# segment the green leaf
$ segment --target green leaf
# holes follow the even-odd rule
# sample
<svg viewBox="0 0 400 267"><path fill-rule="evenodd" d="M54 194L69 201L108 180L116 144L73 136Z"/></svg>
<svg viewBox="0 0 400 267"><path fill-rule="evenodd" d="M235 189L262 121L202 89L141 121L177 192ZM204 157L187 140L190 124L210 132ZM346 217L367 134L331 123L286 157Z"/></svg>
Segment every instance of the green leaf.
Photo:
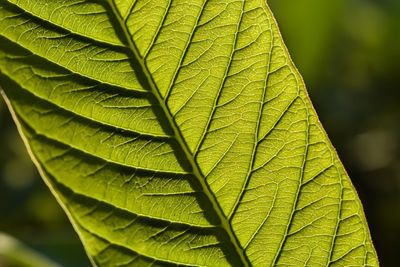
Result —
<svg viewBox="0 0 400 267"><path fill-rule="evenodd" d="M264 0L225 1L221 0L145 0L127 1L37 0L33 1L1 0L0 7L0 80L16 123L44 179L69 216L93 263L100 266L161 266L170 265L193 266L378 266L377 260L359 198L323 129L307 95L303 81L288 55L274 19Z"/></svg>

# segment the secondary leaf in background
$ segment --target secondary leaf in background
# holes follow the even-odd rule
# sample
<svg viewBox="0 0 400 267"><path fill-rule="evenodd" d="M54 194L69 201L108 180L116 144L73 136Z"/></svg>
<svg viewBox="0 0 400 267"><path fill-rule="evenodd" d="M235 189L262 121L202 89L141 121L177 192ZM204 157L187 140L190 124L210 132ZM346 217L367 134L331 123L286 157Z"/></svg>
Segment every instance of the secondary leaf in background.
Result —
<svg viewBox="0 0 400 267"><path fill-rule="evenodd" d="M34 267L38 266L45 267L59 267L62 266L54 262L38 252L28 247L13 237L0 231L0 265L3 266L26 267Z"/></svg>
<svg viewBox="0 0 400 267"><path fill-rule="evenodd" d="M272 15L265 2L257 0L229 1L216 0L168 1L143 0L133 1L32 1L2 0L0 6L0 81L22 135L43 177L68 214L94 264L102 266L127 265L245 266L299 265L320 266L378 265L359 199L320 124L304 88L304 84L288 55Z"/></svg>

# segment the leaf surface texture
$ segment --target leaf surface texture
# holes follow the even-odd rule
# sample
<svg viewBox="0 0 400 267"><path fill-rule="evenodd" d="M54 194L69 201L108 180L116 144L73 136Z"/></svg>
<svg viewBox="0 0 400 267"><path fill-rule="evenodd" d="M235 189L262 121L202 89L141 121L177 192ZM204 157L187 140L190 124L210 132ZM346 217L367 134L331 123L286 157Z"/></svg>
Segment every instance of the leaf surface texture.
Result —
<svg viewBox="0 0 400 267"><path fill-rule="evenodd" d="M21 132L43 177L68 214L92 261L99 266L328 266L377 266L378 262L359 199L320 123L308 97L301 77L290 59L270 10L264 0L189 0L111 0L107 1L59 0L0 0L0 82Z"/></svg>

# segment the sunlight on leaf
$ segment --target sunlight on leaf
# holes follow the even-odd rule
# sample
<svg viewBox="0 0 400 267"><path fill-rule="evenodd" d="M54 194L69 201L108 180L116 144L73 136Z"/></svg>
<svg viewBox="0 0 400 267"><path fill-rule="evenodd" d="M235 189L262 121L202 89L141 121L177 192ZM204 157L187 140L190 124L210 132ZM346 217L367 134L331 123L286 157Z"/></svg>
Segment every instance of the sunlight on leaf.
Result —
<svg viewBox="0 0 400 267"><path fill-rule="evenodd" d="M44 179L69 216L93 263L102 266L163 266L170 265L193 266L374 266L378 264L360 201L347 175L323 129L307 95L303 81L286 50L274 19L264 0L225 1L221 0L160 1L153 0L121 1L41 0L29 1L9 0L0 2L0 82L10 109L29 150Z"/></svg>

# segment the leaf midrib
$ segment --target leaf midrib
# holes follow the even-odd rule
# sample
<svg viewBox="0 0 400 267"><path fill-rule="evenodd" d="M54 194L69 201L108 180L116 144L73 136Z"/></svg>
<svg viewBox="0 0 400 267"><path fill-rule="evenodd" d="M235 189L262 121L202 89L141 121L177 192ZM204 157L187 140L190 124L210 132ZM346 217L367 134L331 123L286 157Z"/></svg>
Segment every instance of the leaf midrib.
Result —
<svg viewBox="0 0 400 267"><path fill-rule="evenodd" d="M252 266L239 242L230 224L218 202L205 180L205 178L202 174L199 167L194 158L194 156L190 151L180 131L158 89L152 77L152 76L133 41L131 36L121 15L117 9L113 0L107 0L112 12L116 18L127 42L130 50L139 64L149 86L158 103L162 109L169 124L173 130L174 136L180 147L182 149L192 168L192 173L197 179L203 191L213 208L220 221L220 227L226 232L242 263L246 267Z"/></svg>

